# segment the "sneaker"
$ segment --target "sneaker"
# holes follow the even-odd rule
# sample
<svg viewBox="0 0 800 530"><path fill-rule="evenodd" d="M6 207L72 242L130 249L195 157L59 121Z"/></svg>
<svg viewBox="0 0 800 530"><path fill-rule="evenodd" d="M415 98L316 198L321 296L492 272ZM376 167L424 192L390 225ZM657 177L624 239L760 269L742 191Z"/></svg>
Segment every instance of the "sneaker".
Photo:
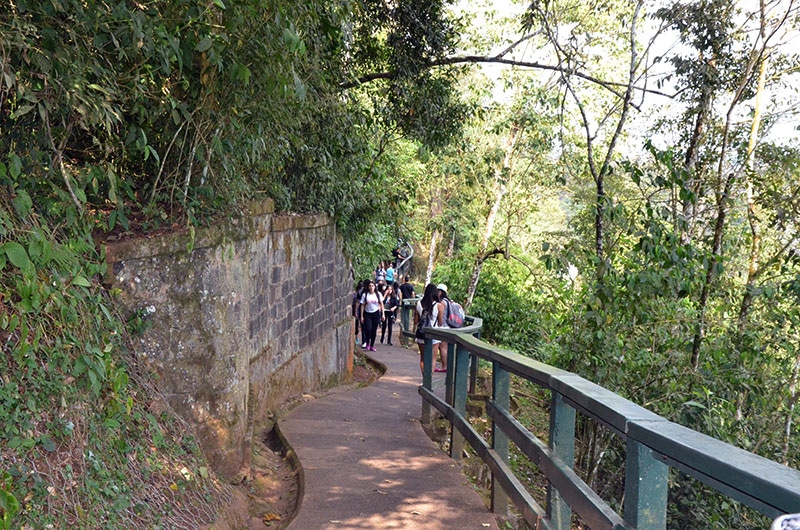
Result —
<svg viewBox="0 0 800 530"><path fill-rule="evenodd" d="M392 346L392 342L388 342L387 345Z"/></svg>
<svg viewBox="0 0 800 530"><path fill-rule="evenodd" d="M367 347L366 343L362 343L361 348L363 349L367 349Z"/></svg>
<svg viewBox="0 0 800 530"><path fill-rule="evenodd" d="M375 352L377 351L375 347L373 346L368 347L369 351Z"/></svg>

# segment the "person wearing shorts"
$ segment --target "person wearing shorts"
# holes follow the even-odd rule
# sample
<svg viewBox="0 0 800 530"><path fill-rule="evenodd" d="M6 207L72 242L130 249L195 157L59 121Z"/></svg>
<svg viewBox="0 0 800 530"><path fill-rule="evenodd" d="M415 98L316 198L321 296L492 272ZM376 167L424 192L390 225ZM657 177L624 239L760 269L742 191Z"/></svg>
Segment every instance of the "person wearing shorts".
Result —
<svg viewBox="0 0 800 530"><path fill-rule="evenodd" d="M443 327L444 310L443 307L444 303L439 300L438 290L435 284L430 283L425 287L422 299L417 302L415 317L415 330L421 320L424 327ZM423 360L425 340L417 337L415 340L418 345L420 353L420 370L423 371L424 365ZM432 340L434 353L438 347L440 340ZM439 372L444 370L438 369L434 370Z"/></svg>

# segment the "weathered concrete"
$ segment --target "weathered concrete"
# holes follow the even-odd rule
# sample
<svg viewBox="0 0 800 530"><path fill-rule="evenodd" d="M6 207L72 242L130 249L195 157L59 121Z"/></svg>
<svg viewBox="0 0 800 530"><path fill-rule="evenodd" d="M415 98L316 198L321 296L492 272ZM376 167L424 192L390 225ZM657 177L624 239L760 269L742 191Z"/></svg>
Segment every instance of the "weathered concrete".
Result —
<svg viewBox="0 0 800 530"><path fill-rule="evenodd" d="M137 355L156 377L156 385L176 411L195 427L212 467L221 475L230 478L248 468L252 427L265 421L271 412L293 396L347 379L351 360L348 268L332 219L322 215L273 215L271 207L259 204L251 215L206 229L198 229L194 240L186 233L106 244L108 271L106 281L120 292L119 300L127 314L144 314L148 327L138 339Z"/></svg>

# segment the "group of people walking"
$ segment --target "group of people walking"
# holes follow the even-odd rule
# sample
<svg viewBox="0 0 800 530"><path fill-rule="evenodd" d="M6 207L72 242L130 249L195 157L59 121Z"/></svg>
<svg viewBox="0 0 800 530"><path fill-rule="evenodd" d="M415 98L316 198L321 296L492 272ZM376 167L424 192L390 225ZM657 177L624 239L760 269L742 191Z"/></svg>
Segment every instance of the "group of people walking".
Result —
<svg viewBox="0 0 800 530"><path fill-rule="evenodd" d="M393 263L387 267L382 262L375 270L374 278L366 279L359 283L353 296L352 305L352 314L355 319L355 330L357 338L361 329L361 348L370 351L376 351L375 344L379 327L381 332L380 344L385 342L392 346L393 325L396 319L402 300L415 297L415 293L407 275L402 284L396 281Z"/></svg>
<svg viewBox="0 0 800 530"><path fill-rule="evenodd" d="M376 351L375 346L378 329L381 329L380 344L392 345L393 328L402 300L415 298L416 294L408 276L404 276L402 284L398 282L393 264L380 263L376 268L373 277L358 283L352 299L352 314L355 320L355 332L357 338L361 333L361 348L368 351ZM447 286L443 284L436 285L430 282L424 289L422 297L417 302L414 317L414 329L449 327L445 319L447 296ZM448 353L447 344L437 340L432 340L435 361L437 351L441 360L441 368L435 368L435 372L447 372ZM420 353L420 369L423 369L424 337L418 334L416 338Z"/></svg>

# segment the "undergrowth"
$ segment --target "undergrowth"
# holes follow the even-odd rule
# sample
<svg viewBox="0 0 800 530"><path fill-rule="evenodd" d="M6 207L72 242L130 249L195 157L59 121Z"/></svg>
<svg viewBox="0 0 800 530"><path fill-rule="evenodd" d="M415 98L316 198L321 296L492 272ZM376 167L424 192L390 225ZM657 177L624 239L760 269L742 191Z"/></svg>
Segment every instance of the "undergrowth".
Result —
<svg viewBox="0 0 800 530"><path fill-rule="evenodd" d="M55 226L36 214L28 194L0 191L0 450L0 529L80 528L85 529L193 529L215 520L215 507L227 502L231 491L216 480L191 433L137 371L126 323L115 313L110 295L99 282L104 272L104 260L92 241L91 226L78 220Z"/></svg>

